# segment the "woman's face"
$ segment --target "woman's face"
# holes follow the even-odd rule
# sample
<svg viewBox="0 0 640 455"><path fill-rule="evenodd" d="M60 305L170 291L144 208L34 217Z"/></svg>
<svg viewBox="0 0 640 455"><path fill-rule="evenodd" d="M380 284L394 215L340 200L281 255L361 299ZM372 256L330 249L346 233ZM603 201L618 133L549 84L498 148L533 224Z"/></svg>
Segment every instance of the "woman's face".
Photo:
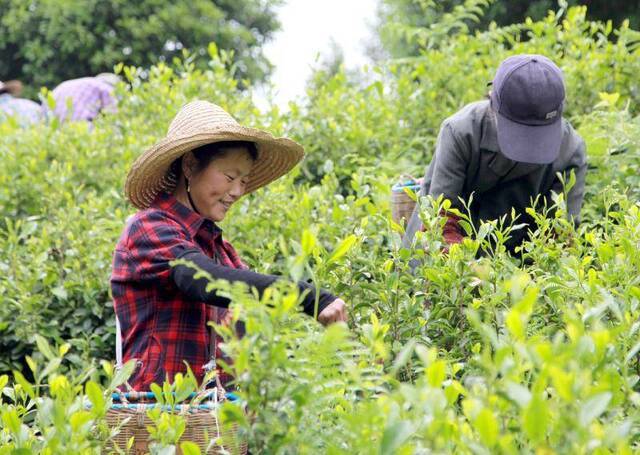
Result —
<svg viewBox="0 0 640 455"><path fill-rule="evenodd" d="M216 222L222 221L231 205L237 201L245 192L248 177L253 167L254 162L246 149L242 147L226 149L224 154L213 159L206 168L198 172L183 171L189 179L191 197L197 209L201 215ZM195 159L192 154L186 154L185 159L188 168L193 166Z"/></svg>

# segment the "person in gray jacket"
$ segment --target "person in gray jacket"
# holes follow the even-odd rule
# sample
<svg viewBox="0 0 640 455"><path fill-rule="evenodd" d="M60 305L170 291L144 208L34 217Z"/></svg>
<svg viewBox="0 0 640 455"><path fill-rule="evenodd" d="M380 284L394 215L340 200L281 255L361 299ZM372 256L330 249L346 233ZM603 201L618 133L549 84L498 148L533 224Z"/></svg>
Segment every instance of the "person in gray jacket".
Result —
<svg viewBox="0 0 640 455"><path fill-rule="evenodd" d="M561 70L549 59L541 55L523 55L510 56L502 62L494 77L489 99L469 104L443 122L438 137L434 156L426 171L419 195L443 196L451 201L452 206L464 212L460 199L468 201L473 193L470 214L474 225L478 226L481 220L495 220L506 215L509 222L513 208L517 215L516 224L532 222L525 210L538 196L550 203L551 192L561 193L564 189L557 173L566 176L565 183L571 171L575 172L575 184L568 193L566 202L568 215L577 225L583 200L587 165L584 141L562 115L565 98L564 80ZM443 234L447 250L449 245L461 242L464 234L456 216L450 213L442 213L447 217ZM405 247L410 246L417 232L422 227L417 205L407 225L403 243ZM513 231L505 246L513 253L527 236L527 227Z"/></svg>

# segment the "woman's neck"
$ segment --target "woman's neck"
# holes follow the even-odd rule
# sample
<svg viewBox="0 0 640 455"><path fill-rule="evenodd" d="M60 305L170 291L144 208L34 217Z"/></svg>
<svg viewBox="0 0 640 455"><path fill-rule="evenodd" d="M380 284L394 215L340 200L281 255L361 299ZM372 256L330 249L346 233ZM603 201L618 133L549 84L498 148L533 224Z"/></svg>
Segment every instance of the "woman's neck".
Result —
<svg viewBox="0 0 640 455"><path fill-rule="evenodd" d="M177 183L176 187L173 192L173 195L179 202L193 211L196 211L190 202L188 194L186 190L186 184L183 176L182 175Z"/></svg>

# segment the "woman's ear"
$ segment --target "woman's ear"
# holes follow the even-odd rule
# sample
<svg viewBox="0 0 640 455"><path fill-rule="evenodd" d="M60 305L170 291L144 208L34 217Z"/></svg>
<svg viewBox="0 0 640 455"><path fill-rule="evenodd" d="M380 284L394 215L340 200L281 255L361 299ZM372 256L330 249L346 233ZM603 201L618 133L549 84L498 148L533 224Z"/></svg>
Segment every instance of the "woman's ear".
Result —
<svg viewBox="0 0 640 455"><path fill-rule="evenodd" d="M191 151L189 151L183 155L182 160L182 169L181 169L183 176L187 179L191 179L196 171L196 161L195 157Z"/></svg>

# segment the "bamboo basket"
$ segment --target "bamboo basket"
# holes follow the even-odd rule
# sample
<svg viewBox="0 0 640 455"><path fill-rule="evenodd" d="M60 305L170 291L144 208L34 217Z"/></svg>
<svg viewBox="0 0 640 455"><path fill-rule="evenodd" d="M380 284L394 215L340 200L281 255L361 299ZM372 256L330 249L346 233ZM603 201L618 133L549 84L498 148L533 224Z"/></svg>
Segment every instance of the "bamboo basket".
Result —
<svg viewBox="0 0 640 455"><path fill-rule="evenodd" d="M241 440L238 436L238 429L236 425L225 428L218 424L217 413L219 401L207 401L197 404L179 404L165 410L179 414L185 417L185 430L179 442L190 441L198 445L202 454L228 453L243 455L247 453L247 442ZM112 440L111 449L118 448L125 451L130 439L135 438L130 453L137 455L149 454L149 446L150 442L147 427L153 425L152 421L147 415L147 411L160 405L146 400L153 400L153 394L149 392L132 392L128 393L113 394L114 403L106 414L106 420L110 428L119 428L119 432ZM223 445L214 445L207 451L211 441L222 437ZM233 394L227 394L228 399L233 399ZM177 453L181 454L178 443Z"/></svg>
<svg viewBox="0 0 640 455"><path fill-rule="evenodd" d="M391 192L391 197L392 219L397 223L405 227L412 214L415 207L416 203L405 190L409 189L418 195L422 183L422 179L416 179L412 177L411 176L399 183L393 185Z"/></svg>

